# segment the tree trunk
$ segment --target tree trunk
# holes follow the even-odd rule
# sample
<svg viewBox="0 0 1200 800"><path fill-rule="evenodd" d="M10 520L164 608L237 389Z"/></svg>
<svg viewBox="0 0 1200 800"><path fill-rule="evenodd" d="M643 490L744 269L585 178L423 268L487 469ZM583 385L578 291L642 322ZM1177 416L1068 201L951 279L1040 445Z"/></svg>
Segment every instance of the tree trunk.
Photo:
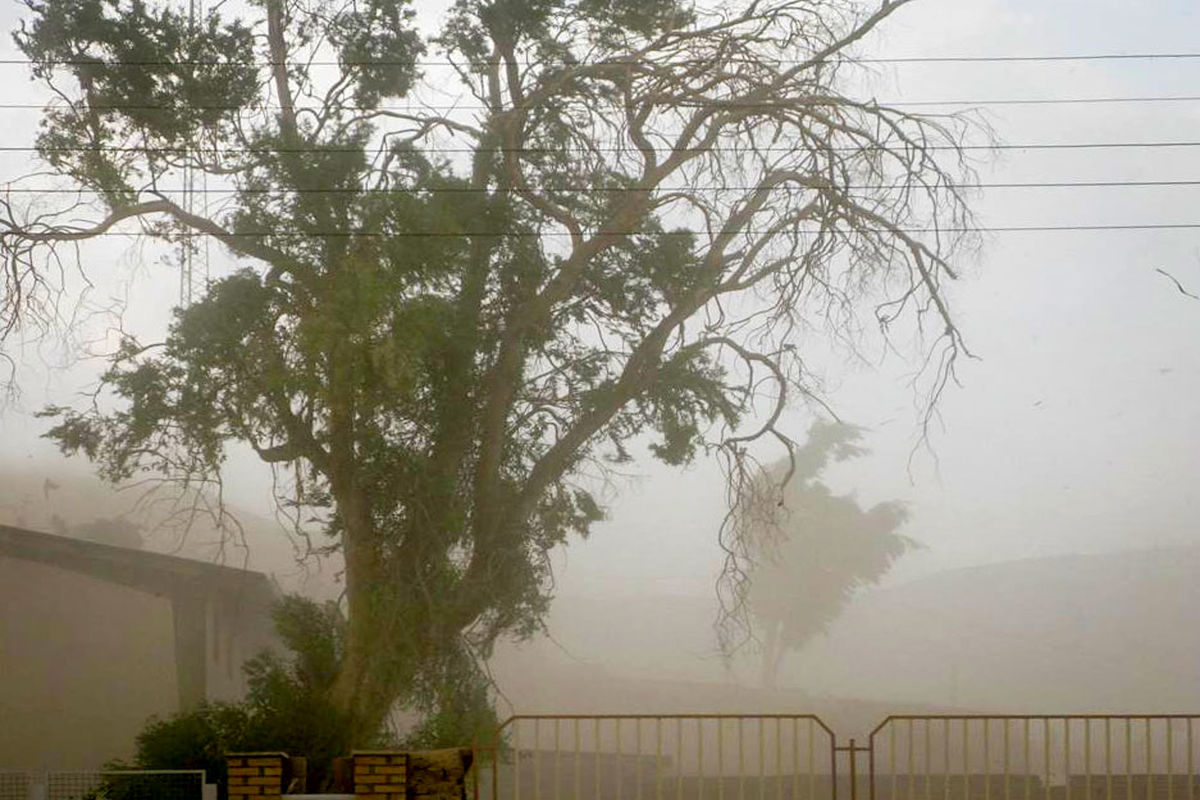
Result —
<svg viewBox="0 0 1200 800"><path fill-rule="evenodd" d="M381 650L379 604L374 596L383 584L379 547L368 501L347 476L351 469L346 469L330 481L342 526L342 551L344 556L347 618L342 665L334 686L331 699L335 709L344 715L351 736L357 740L368 737L376 732L389 713L393 699L388 658Z"/></svg>
<svg viewBox="0 0 1200 800"><path fill-rule="evenodd" d="M363 740L377 732L390 711L393 699L388 658L380 650L376 609L370 593L379 583L370 578L378 574L376 556L369 545L347 531L345 536L347 604L348 618L345 635L343 659L331 698L335 709L344 715L350 734L356 741L348 744L364 744Z"/></svg>

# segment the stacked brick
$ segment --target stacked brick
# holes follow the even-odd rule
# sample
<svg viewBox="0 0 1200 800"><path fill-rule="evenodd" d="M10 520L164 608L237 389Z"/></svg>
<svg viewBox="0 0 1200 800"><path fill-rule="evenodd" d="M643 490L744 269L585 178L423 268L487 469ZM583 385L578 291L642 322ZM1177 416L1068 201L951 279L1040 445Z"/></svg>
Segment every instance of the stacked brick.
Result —
<svg viewBox="0 0 1200 800"><path fill-rule="evenodd" d="M395 751L356 751L352 754L353 768L354 794L358 800L406 800L408 779L409 757L407 753Z"/></svg>
<svg viewBox="0 0 1200 800"><path fill-rule="evenodd" d="M466 800L466 775L472 764L472 751L464 748L442 750L409 752L390 750L355 751L349 759L337 759L334 765L335 791L348 792L352 790L356 800ZM289 758L285 753L271 752L231 753L226 756L229 800L281 800L290 793L304 793L306 765L303 758Z"/></svg>
<svg viewBox="0 0 1200 800"><path fill-rule="evenodd" d="M274 752L256 752L254 753L231 753L226 758L228 781L228 795L231 800L279 800L284 792L289 760L287 754Z"/></svg>

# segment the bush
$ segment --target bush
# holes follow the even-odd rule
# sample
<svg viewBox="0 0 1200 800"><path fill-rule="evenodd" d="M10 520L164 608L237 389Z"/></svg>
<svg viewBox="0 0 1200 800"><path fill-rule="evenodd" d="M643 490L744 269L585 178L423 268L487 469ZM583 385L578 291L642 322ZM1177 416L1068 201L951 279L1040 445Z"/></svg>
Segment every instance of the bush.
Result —
<svg viewBox="0 0 1200 800"><path fill-rule="evenodd" d="M111 769L205 769L211 781L217 781L224 800L226 777L224 755L230 752L278 751L307 758L308 790L319 791L331 787L333 759L358 748L436 749L471 744L481 732L496 731L497 721L489 699L489 683L467 651L454 647L446 648L434 676L409 687L413 708L426 712L421 724L400 740L383 729L359 732L332 702L331 695L343 657L344 620L335 603L320 604L295 595L281 598L273 613L274 624L287 655L266 651L244 664L249 689L245 701L238 703L209 703L164 719L152 719L137 737L134 763L109 763ZM95 798L109 800L142 800L132 785L109 781Z"/></svg>
<svg viewBox="0 0 1200 800"><path fill-rule="evenodd" d="M243 667L250 687L245 701L238 703L207 703L164 719L151 719L136 740L134 763L110 763L108 769L203 769L220 787L221 798L225 798L225 753L243 751L281 751L308 758L309 788L323 788L331 778L332 760L354 748L385 746L386 738L381 731L355 733L329 701L342 653L342 618L334 603L321 604L296 596L287 596L278 603L273 614L276 631L288 652L287 657L267 651L254 658ZM139 800L133 787L109 781L98 796L115 800Z"/></svg>

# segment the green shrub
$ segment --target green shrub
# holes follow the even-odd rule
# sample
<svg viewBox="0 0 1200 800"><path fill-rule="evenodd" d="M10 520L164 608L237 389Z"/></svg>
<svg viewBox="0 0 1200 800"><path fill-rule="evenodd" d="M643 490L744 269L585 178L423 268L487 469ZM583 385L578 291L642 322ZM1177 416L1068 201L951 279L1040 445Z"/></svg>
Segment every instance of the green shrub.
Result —
<svg viewBox="0 0 1200 800"><path fill-rule="evenodd" d="M385 746L386 738L381 731L355 733L332 704L330 695L341 659L343 620L334 603L320 604L296 595L282 598L272 613L276 630L288 653L284 656L268 650L243 665L249 687L246 699L239 703L208 703L163 719L151 719L136 739L136 752L132 763L110 763L109 769L205 769L209 780L219 783L221 798L225 798L225 753L243 751L280 751L308 758L309 789L324 787L329 780L333 759L357 747ZM139 788L126 781L107 781L96 797L106 800L140 800Z"/></svg>

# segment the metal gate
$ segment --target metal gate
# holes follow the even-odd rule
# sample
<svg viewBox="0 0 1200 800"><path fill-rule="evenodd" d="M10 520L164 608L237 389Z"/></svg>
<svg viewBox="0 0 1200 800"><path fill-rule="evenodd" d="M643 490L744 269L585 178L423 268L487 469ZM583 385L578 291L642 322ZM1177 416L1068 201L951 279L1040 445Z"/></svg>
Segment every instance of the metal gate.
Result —
<svg viewBox="0 0 1200 800"><path fill-rule="evenodd" d="M499 728L496 747L477 749L472 785L476 800L748 800L826 800L836 779L833 732L816 716L801 714L729 715L680 714L676 715L609 715L603 716L537 715L512 717Z"/></svg>
<svg viewBox="0 0 1200 800"><path fill-rule="evenodd" d="M216 800L216 786L207 783L204 770L111 770L101 771L0 772L0 800Z"/></svg>
<svg viewBox="0 0 1200 800"><path fill-rule="evenodd" d="M540 715L512 717L499 728L494 747L477 747L471 785L475 800L1200 800L1200 715L899 715L886 717L861 744L853 738L841 744L829 726L812 714L722 715L681 714L677 715Z"/></svg>

